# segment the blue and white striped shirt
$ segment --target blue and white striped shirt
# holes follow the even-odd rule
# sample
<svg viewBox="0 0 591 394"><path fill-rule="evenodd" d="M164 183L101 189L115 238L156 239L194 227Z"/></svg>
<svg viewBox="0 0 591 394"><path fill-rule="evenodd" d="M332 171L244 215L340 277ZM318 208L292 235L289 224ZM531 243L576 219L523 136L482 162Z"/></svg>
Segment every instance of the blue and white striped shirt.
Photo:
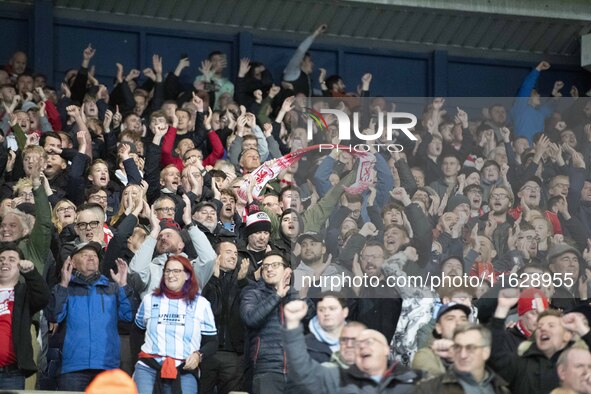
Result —
<svg viewBox="0 0 591 394"><path fill-rule="evenodd" d="M137 313L135 321L136 325L142 329L146 329L145 342L140 349L145 353L184 360L192 353L200 349L202 335L217 335L214 318L209 301L200 295L190 305L183 299L171 299L161 296L155 296L150 293L144 297ZM176 365L180 365L180 361L176 361Z"/></svg>

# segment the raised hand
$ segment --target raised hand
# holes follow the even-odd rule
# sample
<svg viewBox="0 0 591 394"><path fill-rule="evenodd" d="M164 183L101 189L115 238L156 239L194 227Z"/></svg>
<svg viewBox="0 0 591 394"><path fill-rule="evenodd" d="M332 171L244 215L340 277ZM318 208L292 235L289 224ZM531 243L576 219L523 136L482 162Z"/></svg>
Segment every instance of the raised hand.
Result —
<svg viewBox="0 0 591 394"><path fill-rule="evenodd" d="M294 109L294 106L295 96L291 96L287 98L286 98L282 104L281 111L288 112Z"/></svg>
<svg viewBox="0 0 591 394"><path fill-rule="evenodd" d="M199 112L203 112L204 108L204 103L202 99L194 92L192 92L192 102L195 107L196 107L198 113Z"/></svg>
<svg viewBox="0 0 591 394"><path fill-rule="evenodd" d="M135 79L139 77L141 73L138 69L132 69L126 77L126 81L130 82L130 81Z"/></svg>
<svg viewBox="0 0 591 394"><path fill-rule="evenodd" d="M68 85L64 82L62 82L60 86L61 86L61 91L63 96L69 98L71 97L71 91Z"/></svg>
<svg viewBox="0 0 591 394"><path fill-rule="evenodd" d="M182 217L183 221L186 226L190 225L192 223L191 212L191 203L189 198L186 193L182 195L182 197L184 204Z"/></svg>
<svg viewBox="0 0 591 394"><path fill-rule="evenodd" d="M116 128L120 126L122 121L122 115L119 110L119 106L117 104L115 113L113 116L113 124L112 122L113 128Z"/></svg>
<svg viewBox="0 0 591 394"><path fill-rule="evenodd" d="M456 118L457 122L455 123L461 123L464 129L468 127L468 117L467 113L463 110L461 108L457 107L457 113Z"/></svg>
<svg viewBox="0 0 591 394"><path fill-rule="evenodd" d="M325 81L327 72L325 68L319 68L319 76L318 80L320 84L323 84Z"/></svg>
<svg viewBox="0 0 591 394"><path fill-rule="evenodd" d="M370 237L376 236L378 235L378 231L375 225L376 224L374 224L370 222L366 222L362 227L358 234L366 238L372 236Z"/></svg>
<svg viewBox="0 0 591 394"><path fill-rule="evenodd" d="M206 59L201 62L201 67L199 67L199 70L204 76L208 82L210 81L212 74L212 65L211 61L210 61Z"/></svg>
<svg viewBox="0 0 591 394"><path fill-rule="evenodd" d="M78 106L74 105L69 105L71 106L67 106L66 109L68 116L70 116L76 119L77 119L81 116L80 109Z"/></svg>
<svg viewBox="0 0 591 394"><path fill-rule="evenodd" d="M510 135L511 133L508 127L502 127L500 130L501 135L503 139L503 142L508 143L510 142Z"/></svg>
<svg viewBox="0 0 591 394"><path fill-rule="evenodd" d="M537 70L541 72L542 71L548 70L550 67L550 63L549 63L546 61L541 61L536 67Z"/></svg>
<svg viewBox="0 0 591 394"><path fill-rule="evenodd" d="M240 60L239 70L238 75L239 78L244 78L250 69L251 67L250 63L250 59L245 57Z"/></svg>
<svg viewBox="0 0 591 394"><path fill-rule="evenodd" d="M145 68L142 72L146 77L154 81L156 80L156 76L154 72L151 68Z"/></svg>
<svg viewBox="0 0 591 394"><path fill-rule="evenodd" d="M32 271L35 269L34 263L28 260L20 260L18 263L18 267L20 272L24 274L25 273Z"/></svg>
<svg viewBox="0 0 591 394"><path fill-rule="evenodd" d="M328 26L325 24L320 24L315 30L313 34L316 36L318 36L322 34L327 30Z"/></svg>
<svg viewBox="0 0 591 394"><path fill-rule="evenodd" d="M82 66L85 68L89 67L88 66L90 61L95 54L96 50L92 48L91 44L89 42L88 47L86 47L83 51L83 59Z"/></svg>
<svg viewBox="0 0 591 394"><path fill-rule="evenodd" d="M286 322L286 329L293 329L297 327L301 321L306 315L308 310L308 307L305 301L299 300L291 301L284 306L284 314Z"/></svg>
<svg viewBox="0 0 591 394"><path fill-rule="evenodd" d="M123 76L123 65L120 63L116 63L117 72L116 73L116 78L118 83L122 83L124 79Z"/></svg>
<svg viewBox="0 0 591 394"><path fill-rule="evenodd" d="M502 289L499 293L497 301L497 307L494 316L498 318L506 318L509 311L512 307L518 303L520 293L519 289Z"/></svg>
<svg viewBox="0 0 591 394"><path fill-rule="evenodd" d="M117 271L116 275L112 268L110 271L111 277L115 283L116 283L121 287L125 287L127 284L127 280L128 266L126 262L121 258L116 259Z"/></svg>
<svg viewBox="0 0 591 394"><path fill-rule="evenodd" d="M154 54L152 58L152 61L153 69L156 75L156 81L161 83L163 71L162 58L162 57L156 54Z"/></svg>
<svg viewBox="0 0 591 394"><path fill-rule="evenodd" d="M190 66L190 62L189 58L182 58L177 65L176 69L175 69L174 73L177 77L181 75L182 70Z"/></svg>
<svg viewBox="0 0 591 394"><path fill-rule="evenodd" d="M266 138L270 137L272 135L273 127L271 123L265 123L263 126L263 131Z"/></svg>
<svg viewBox="0 0 591 394"><path fill-rule="evenodd" d="M61 273L60 285L65 288L67 288L69 283L71 279L73 268L73 264L71 260L71 257L68 257L65 261L62 268Z"/></svg>
<svg viewBox="0 0 591 394"><path fill-rule="evenodd" d="M557 97L562 97L561 89L564 87L564 82L562 81L556 81L554 84L552 92L552 96Z"/></svg>
<svg viewBox="0 0 591 394"><path fill-rule="evenodd" d="M103 122L103 126L106 134L107 133L111 130L110 129L111 124L113 117L113 113L111 110L107 110L105 113Z"/></svg>
<svg viewBox="0 0 591 394"><path fill-rule="evenodd" d="M245 279L247 275L249 269L250 263L249 259L245 257L243 257L240 262L240 266L237 278L239 280Z"/></svg>
<svg viewBox="0 0 591 394"><path fill-rule="evenodd" d="M572 312L574 313L569 313L562 317L561 322L563 327L569 331L577 334L582 337L588 333L590 329L587 321L584 315L580 313L576 313Z"/></svg>
<svg viewBox="0 0 591 394"><path fill-rule="evenodd" d="M411 201L406 190L404 188L400 187L395 187L390 193L391 197L394 199L399 201L405 206L409 205Z"/></svg>
<svg viewBox="0 0 591 394"><path fill-rule="evenodd" d="M365 90L369 90L369 87L371 83L373 77L371 73L366 73L362 76L361 80L362 84L362 89Z"/></svg>

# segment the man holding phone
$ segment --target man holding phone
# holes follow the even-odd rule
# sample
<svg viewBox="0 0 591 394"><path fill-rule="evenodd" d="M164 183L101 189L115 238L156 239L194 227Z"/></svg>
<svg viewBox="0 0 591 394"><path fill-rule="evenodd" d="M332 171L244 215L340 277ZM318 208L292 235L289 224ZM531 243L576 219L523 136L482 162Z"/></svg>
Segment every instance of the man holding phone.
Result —
<svg viewBox="0 0 591 394"><path fill-rule="evenodd" d="M201 62L201 66L199 70L202 74L198 76L195 80L194 86L199 90L202 89L214 93L215 97L214 109L216 110L220 109L219 104L220 98L225 95L230 95L232 98L234 94L234 87L233 83L222 75L223 71L227 66L227 55L219 51L214 51L209 54L207 59Z"/></svg>

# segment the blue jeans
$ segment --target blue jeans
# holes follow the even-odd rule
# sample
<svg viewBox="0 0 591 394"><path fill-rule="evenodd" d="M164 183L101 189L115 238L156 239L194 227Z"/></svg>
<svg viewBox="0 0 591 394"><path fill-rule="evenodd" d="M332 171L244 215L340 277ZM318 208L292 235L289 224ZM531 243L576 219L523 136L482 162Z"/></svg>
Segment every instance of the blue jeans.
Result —
<svg viewBox="0 0 591 394"><path fill-rule="evenodd" d="M139 394L152 394L158 371L151 368L138 362L135 367L135 371L133 375L133 379L137 386ZM198 390L197 382L193 374L181 374L181 382L182 392L185 393L197 394ZM163 394L172 394L172 385L164 380L163 381Z"/></svg>
<svg viewBox="0 0 591 394"><path fill-rule="evenodd" d="M103 372L103 370L80 370L82 371L77 371L63 374L58 377L58 390L63 391L79 391L84 392L86 388L90 383L99 373Z"/></svg>
<svg viewBox="0 0 591 394"><path fill-rule="evenodd" d="M5 372L5 371L0 372L0 390L25 390L25 377L19 369L15 367L15 368Z"/></svg>

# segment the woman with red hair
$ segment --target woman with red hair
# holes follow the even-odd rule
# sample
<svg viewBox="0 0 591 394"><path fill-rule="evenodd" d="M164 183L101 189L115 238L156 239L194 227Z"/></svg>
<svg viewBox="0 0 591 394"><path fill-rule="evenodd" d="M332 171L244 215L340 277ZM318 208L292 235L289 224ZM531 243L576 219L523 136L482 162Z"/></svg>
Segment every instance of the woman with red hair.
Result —
<svg viewBox="0 0 591 394"><path fill-rule="evenodd" d="M181 255L169 256L164 266L160 286L144 297L136 316L135 323L140 329L145 330L145 342L142 346L133 378L137 385L140 394L152 394L156 385L160 389L156 392L188 393L197 393L198 368L203 359L214 354L218 346L216 327L210 304L200 293L195 273L189 260Z"/></svg>

